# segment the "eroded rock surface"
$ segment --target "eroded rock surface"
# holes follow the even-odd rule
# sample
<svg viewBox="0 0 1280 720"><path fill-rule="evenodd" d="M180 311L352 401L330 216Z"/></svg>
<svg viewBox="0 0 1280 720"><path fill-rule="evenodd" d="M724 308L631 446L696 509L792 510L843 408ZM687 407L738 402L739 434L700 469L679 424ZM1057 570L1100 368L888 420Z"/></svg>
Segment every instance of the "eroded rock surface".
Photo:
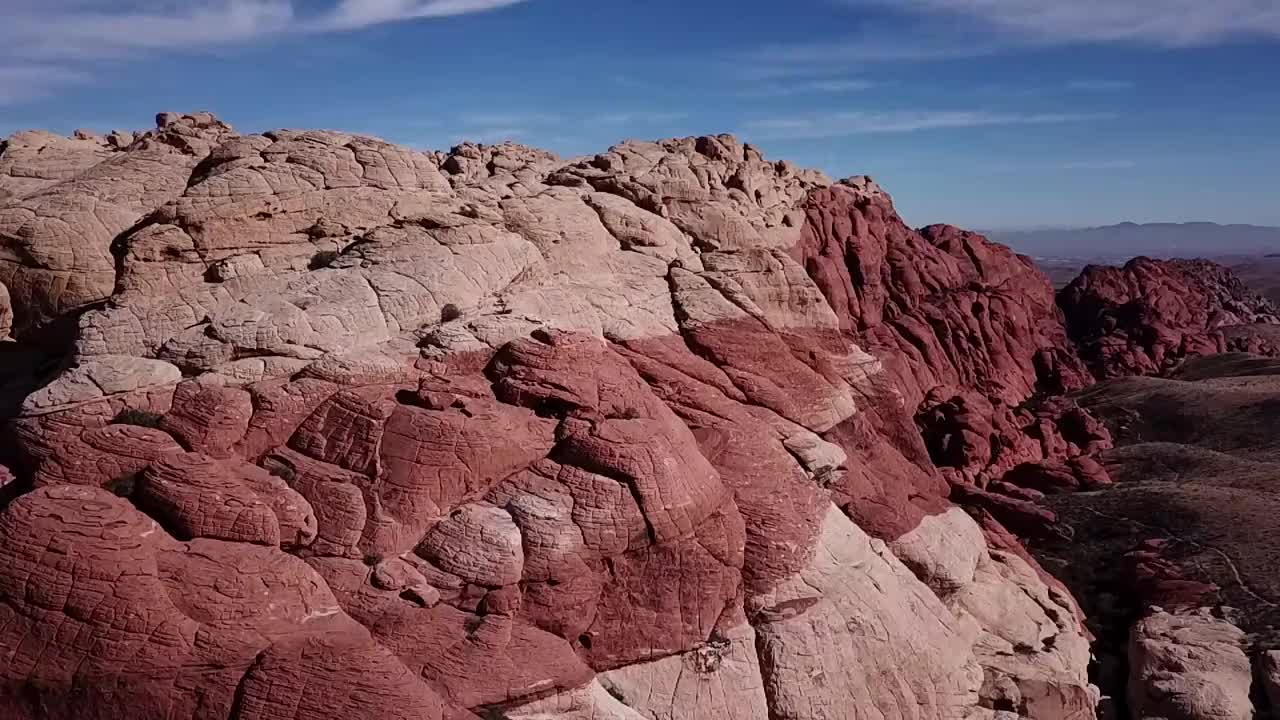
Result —
<svg viewBox="0 0 1280 720"><path fill-rule="evenodd" d="M1097 694L1088 681L1089 644L1075 602L1008 533L1037 493L1101 487L1107 474L1089 458L1111 440L1077 405L1032 396L1081 388L1090 378L1071 346L1048 283L1025 258L955 227L908 228L869 178L833 182L724 136L630 143L568 163L531 147L462 145L448 153L422 153L357 136L308 130L239 135L208 114L160 116L156 131L101 140L23 136L1 153L0 320L20 342L59 324L78 326L68 362L27 395L15 423L20 493L0 514L0 715L17 718L91 717L644 718L1093 718ZM42 142L51 164L30 169Z"/></svg>
<svg viewBox="0 0 1280 720"><path fill-rule="evenodd" d="M1253 717L1254 707L1250 697L1253 675L1250 661L1244 651L1244 633L1230 623L1204 612L1173 614L1159 610L1137 623L1131 632L1129 704L1133 717L1175 720L1248 720Z"/></svg>
<svg viewBox="0 0 1280 720"><path fill-rule="evenodd" d="M1059 293L1059 302L1066 316L1067 327L1093 372L1101 379L1138 374L1158 374L1172 369L1187 356L1239 351L1270 355L1280 355L1280 345L1266 329L1280 321L1280 310L1248 287L1225 267L1203 260L1154 260L1140 256L1121 267L1091 266Z"/></svg>

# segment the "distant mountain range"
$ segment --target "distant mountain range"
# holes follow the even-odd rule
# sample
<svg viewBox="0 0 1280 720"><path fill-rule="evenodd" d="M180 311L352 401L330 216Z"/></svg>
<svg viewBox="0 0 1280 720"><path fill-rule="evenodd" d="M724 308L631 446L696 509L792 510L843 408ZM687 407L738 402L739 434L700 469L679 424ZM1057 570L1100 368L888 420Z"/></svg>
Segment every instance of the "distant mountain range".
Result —
<svg viewBox="0 0 1280 720"><path fill-rule="evenodd" d="M1018 252L1038 257L1062 257L1100 259L1125 258L1140 255L1166 258L1238 255L1255 255L1280 253L1280 227L1235 224L1225 225L1207 222L1141 224L1126 222L1117 225L1074 229L1045 229L984 232L992 239L1010 246Z"/></svg>

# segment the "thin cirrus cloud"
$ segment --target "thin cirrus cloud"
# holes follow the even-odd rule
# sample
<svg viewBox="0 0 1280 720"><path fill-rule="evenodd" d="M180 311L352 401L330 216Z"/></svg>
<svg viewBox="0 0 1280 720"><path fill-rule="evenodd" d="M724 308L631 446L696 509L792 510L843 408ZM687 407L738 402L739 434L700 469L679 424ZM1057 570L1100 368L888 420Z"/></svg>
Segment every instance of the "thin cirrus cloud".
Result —
<svg viewBox="0 0 1280 720"><path fill-rule="evenodd" d="M882 12L873 16L859 15L856 29L839 40L770 45L758 49L752 58L778 76L788 76L819 64L855 64L872 62L925 61L992 55L1027 49L1087 43L1121 43L1140 46L1178 48L1213 45L1240 38L1280 38L1280 3L1276 0L980 0L840 0L845 5L858 10L876 9Z"/></svg>
<svg viewBox="0 0 1280 720"><path fill-rule="evenodd" d="M686 112L671 111L630 110L625 109L607 112L572 115L541 111L487 112L471 112L458 115L455 124L465 127L483 128L504 127L509 128L544 129L576 124L589 126L602 125L648 125L663 124L678 121L688 116Z"/></svg>
<svg viewBox="0 0 1280 720"><path fill-rule="evenodd" d="M1073 91L1086 92L1120 92L1135 89L1137 84L1133 81L1119 80L1076 80L1067 83L1066 89Z"/></svg>
<svg viewBox="0 0 1280 720"><path fill-rule="evenodd" d="M1113 115L1102 113L1010 113L978 110L974 111L906 111L866 112L862 111L819 113L798 117L770 118L747 121L741 133L752 138L782 140L825 139L864 134L907 133L920 131L1015 125L1045 125L1082 122L1110 119Z"/></svg>
<svg viewBox="0 0 1280 720"><path fill-rule="evenodd" d="M72 69L56 66L36 64L9 66L0 65L0 105L12 104L40 98L51 94L55 88L86 81L90 78L87 74Z"/></svg>
<svg viewBox="0 0 1280 720"><path fill-rule="evenodd" d="M1030 37L1044 42L1085 41L1132 41L1163 46L1182 47L1215 43L1236 36L1280 36L1280 4L1270 0L1075 0L1068 2L1057 0L891 0L846 0L849 4L888 6L911 13L953 15L989 25L996 29Z"/></svg>
<svg viewBox="0 0 1280 720"><path fill-rule="evenodd" d="M169 0L5 0L4 22L0 24L0 77L6 88L0 92L0 103L18 102L47 94L58 87L84 80L95 61L140 56L163 51L195 52L284 34L331 33L356 30L380 24L420 19L448 17L495 10L519 4L528 0L333 0L314 10L315 4L283 0L188 0L177 4Z"/></svg>
<svg viewBox="0 0 1280 720"><path fill-rule="evenodd" d="M752 74L761 79L787 80L811 75L818 67L828 72L834 67L867 63L910 61L927 61L987 55L1013 48L1023 42L1009 37L995 38L986 30L969 23L948 23L925 17L908 23L880 18L861 19L856 31L839 39L796 43L776 43L757 48L748 59Z"/></svg>
<svg viewBox="0 0 1280 720"><path fill-rule="evenodd" d="M1091 160L1071 161L1060 163L1057 168L1064 170L1116 170L1131 169L1137 167L1137 162L1130 160L1116 159L1114 160Z"/></svg>
<svg viewBox="0 0 1280 720"><path fill-rule="evenodd" d="M832 95L862 92L878 87L881 83L860 79L831 78L831 79L797 80L785 83L771 83L760 85L741 91L740 95L744 97L779 97L801 95Z"/></svg>
<svg viewBox="0 0 1280 720"><path fill-rule="evenodd" d="M313 20L312 28L319 30L343 30L358 29L382 23L419 19L447 17L494 10L522 3L527 0L341 0L332 10Z"/></svg>

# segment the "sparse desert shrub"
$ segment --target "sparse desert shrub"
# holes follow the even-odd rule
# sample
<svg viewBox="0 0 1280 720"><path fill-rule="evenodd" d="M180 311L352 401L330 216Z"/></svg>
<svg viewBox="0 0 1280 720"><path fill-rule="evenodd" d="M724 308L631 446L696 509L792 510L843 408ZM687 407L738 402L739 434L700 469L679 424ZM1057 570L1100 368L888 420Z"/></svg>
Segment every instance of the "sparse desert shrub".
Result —
<svg viewBox="0 0 1280 720"><path fill-rule="evenodd" d="M163 414L135 408L126 408L118 413L111 421L116 424L124 424L152 428L158 428L163 417Z"/></svg>
<svg viewBox="0 0 1280 720"><path fill-rule="evenodd" d="M316 270L328 267L339 258L340 253L334 250L324 250L316 253L311 259L308 267L312 270Z"/></svg>
<svg viewBox="0 0 1280 720"><path fill-rule="evenodd" d="M447 303L441 307L441 322L448 322L456 319L462 316L462 310L455 304L451 303Z"/></svg>

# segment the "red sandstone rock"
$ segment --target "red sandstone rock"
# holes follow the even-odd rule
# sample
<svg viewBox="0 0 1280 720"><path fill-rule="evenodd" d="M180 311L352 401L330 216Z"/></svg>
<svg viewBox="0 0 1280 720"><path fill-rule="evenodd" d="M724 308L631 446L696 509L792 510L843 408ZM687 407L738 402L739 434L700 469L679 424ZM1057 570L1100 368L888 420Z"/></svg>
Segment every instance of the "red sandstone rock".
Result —
<svg viewBox="0 0 1280 720"><path fill-rule="evenodd" d="M1027 489L1044 493L1071 492L1083 490L1094 490L1111 483L1108 473L1097 461L1087 457L1078 457L1063 461L1053 460L1019 465L1002 476L1003 482Z"/></svg>
<svg viewBox="0 0 1280 720"><path fill-rule="evenodd" d="M1164 552L1169 543L1168 539L1147 540L1124 557L1131 574L1134 592L1140 597L1143 606L1157 606L1168 610L1191 609L1214 605L1213 597L1219 589L1215 584L1187 578L1177 564L1165 556Z"/></svg>
<svg viewBox="0 0 1280 720"><path fill-rule="evenodd" d="M219 458L229 457L233 452L233 447L243 440L254 410L250 394L241 389L198 384L194 382L183 382L176 387L170 412L166 413L160 424L160 428L176 438L187 448Z"/></svg>
<svg viewBox="0 0 1280 720"><path fill-rule="evenodd" d="M166 455L182 452L181 446L169 435L161 430L128 424L112 424L99 427L69 429L55 436L56 440L49 444L50 454L40 462L34 474L36 485L71 484L104 487L130 479L153 462Z"/></svg>
<svg viewBox="0 0 1280 720"><path fill-rule="evenodd" d="M916 418L935 465L967 481L982 486L998 479L1040 491L1055 487L1061 490L1072 490L1083 486L1094 487L1109 483L1105 470L1089 457L1113 446L1111 436L1103 424L1069 398L1056 397L1033 401L1014 409L988 400L976 392L967 392L943 402L929 405ZM1037 474L1057 476L1035 479Z"/></svg>
<svg viewBox="0 0 1280 720"><path fill-rule="evenodd" d="M1280 323L1280 312L1266 300L1248 288L1226 268L1208 261L1178 260L1160 261L1140 256L1121 267L1090 266L1058 295L1058 302L1065 315L1068 331L1096 376L1102 379L1135 374L1160 374L1173 368L1182 358L1239 349L1266 355L1280 354L1280 347L1266 337L1249 333L1249 325Z"/></svg>
<svg viewBox="0 0 1280 720"><path fill-rule="evenodd" d="M881 357L921 431L929 460L953 481L985 488L1016 468L1023 468L1009 483L1042 491L1058 478L1063 489L1105 483L1105 471L1079 457L1108 448L1111 439L1101 424L1067 400L1042 398L1083 387L1092 381L1066 334L1050 283L1026 259L973 233L942 225L912 231L899 220L887 196L871 180L856 178L812 194L797 255L834 310L845 333ZM984 492L951 494L1007 514L1009 522L1037 530L1052 518L1019 492L1005 501ZM1043 467L1051 479L1025 481L1032 467ZM933 471L910 450L898 447L928 473ZM879 426L880 436L899 437L905 433ZM899 467L891 476L911 475L910 471Z"/></svg>
<svg viewBox="0 0 1280 720"><path fill-rule="evenodd" d="M958 503L979 508L989 513L1002 525L1008 528L1021 537L1034 537L1049 532L1056 520L1056 515L1050 510L1029 501L985 491L962 483L952 485L952 496Z"/></svg>
<svg viewBox="0 0 1280 720"><path fill-rule="evenodd" d="M976 522L947 499L988 509L1018 532L1043 532L1054 518L1004 472L1030 463L1052 475L1065 462L1079 486L1102 481L1086 456L1110 442L1096 421L1068 402L1026 402L1085 382L1045 280L1024 257L946 225L911 231L869 179L833 185L820 174L773 162L727 135L622 145L568 164L528 147L463 145L447 154L420 153L343 133L284 131L239 137L208 114L160 116L157 130L128 142L49 144L58 165L0 201L0 323L22 336L109 297L81 318L75 365L29 396L17 424L23 476L37 487L0 511L0 716L17 718L134 716L442 718L485 716L810 718L848 707L933 720L980 715L1009 702L1036 717L1089 717L1088 646L1073 602L990 515ZM60 246L94 203L111 205L108 220L87 238L85 268L67 268ZM0 155L0 172L32 162L27 143Z"/></svg>
<svg viewBox="0 0 1280 720"><path fill-rule="evenodd" d="M917 233L902 224L886 194L868 178L855 178L813 194L808 207L808 220L797 253L840 319L841 327L863 340L870 351L881 353L913 409L934 390L972 388L991 399L1017 406L1038 387L1057 392L1083 387L1085 378L1063 331L1050 285L1030 261L978 235L947 226L931 226Z"/></svg>

